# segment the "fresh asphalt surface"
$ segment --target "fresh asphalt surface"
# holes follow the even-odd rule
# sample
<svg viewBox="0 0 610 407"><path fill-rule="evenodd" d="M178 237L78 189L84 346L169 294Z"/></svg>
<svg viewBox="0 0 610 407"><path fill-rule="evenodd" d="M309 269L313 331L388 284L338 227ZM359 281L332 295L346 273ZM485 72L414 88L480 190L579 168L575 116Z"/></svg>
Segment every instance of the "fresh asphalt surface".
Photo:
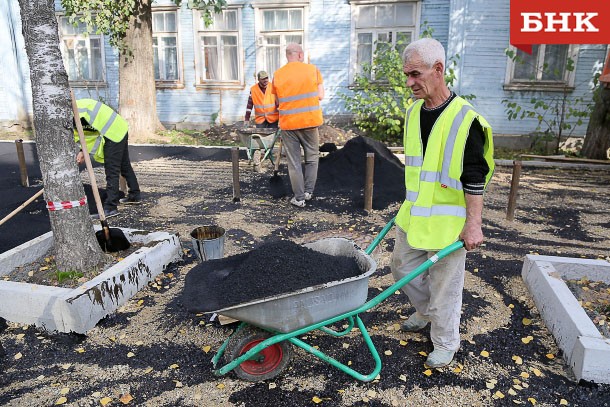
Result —
<svg viewBox="0 0 610 407"><path fill-rule="evenodd" d="M22 186L18 156L15 141L0 141L0 219L2 219L39 191L42 187L42 179L35 142L23 142L29 184L29 188ZM0 254L51 230L48 212L45 207L43 196L39 197L15 215L0 226ZM227 161L231 159L231 148L179 146L147 145L129 146L131 162L150 160L161 157L172 158L186 160L223 160ZM92 212L96 212L90 188L86 188L89 204ZM100 192L103 200L104 192L102 188ZM240 151L241 155L245 156L245 151Z"/></svg>

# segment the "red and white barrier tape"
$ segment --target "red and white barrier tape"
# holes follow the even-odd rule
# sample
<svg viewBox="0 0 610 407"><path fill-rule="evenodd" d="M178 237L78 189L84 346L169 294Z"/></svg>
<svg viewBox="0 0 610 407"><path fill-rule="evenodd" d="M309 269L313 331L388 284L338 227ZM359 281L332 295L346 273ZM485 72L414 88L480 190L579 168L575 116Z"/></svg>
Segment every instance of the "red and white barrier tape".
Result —
<svg viewBox="0 0 610 407"><path fill-rule="evenodd" d="M63 201L59 202L47 201L46 208L50 211L55 211L74 208L79 206L83 206L87 204L87 198L86 196L77 201Z"/></svg>

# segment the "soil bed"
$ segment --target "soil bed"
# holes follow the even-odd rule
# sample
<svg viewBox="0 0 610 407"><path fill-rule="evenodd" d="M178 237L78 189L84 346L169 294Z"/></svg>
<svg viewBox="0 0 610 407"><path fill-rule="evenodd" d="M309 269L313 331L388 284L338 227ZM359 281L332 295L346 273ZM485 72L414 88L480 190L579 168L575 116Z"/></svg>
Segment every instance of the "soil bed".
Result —
<svg viewBox="0 0 610 407"><path fill-rule="evenodd" d="M596 281L590 281L586 279L568 280L565 282L587 314L599 331L601 335L610 340L610 285Z"/></svg>
<svg viewBox="0 0 610 407"><path fill-rule="evenodd" d="M8 281L18 282L67 288L76 288L100 274L139 249L143 246L138 243L132 243L128 249L108 254L109 261L104 265L100 271L93 270L83 275L82 273L67 271L62 272L57 270L53 249L51 249L37 261L28 263L16 268L9 273L2 276L3 280Z"/></svg>

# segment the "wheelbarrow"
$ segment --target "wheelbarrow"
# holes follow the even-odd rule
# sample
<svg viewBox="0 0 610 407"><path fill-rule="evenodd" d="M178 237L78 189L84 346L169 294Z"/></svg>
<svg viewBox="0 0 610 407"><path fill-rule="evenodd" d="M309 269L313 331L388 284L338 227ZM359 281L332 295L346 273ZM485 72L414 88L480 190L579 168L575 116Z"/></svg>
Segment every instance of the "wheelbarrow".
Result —
<svg viewBox="0 0 610 407"><path fill-rule="evenodd" d="M270 160L272 164L275 164L275 159L273 153L273 149L276 142L280 136L280 130L271 128L244 128L237 130L241 143L246 149L248 160L256 166L260 166L266 159ZM262 157L260 155L262 149Z"/></svg>
<svg viewBox="0 0 610 407"><path fill-rule="evenodd" d="M254 382L267 380L279 375L288 364L292 355L292 345L299 347L356 379L367 382L373 380L381 370L381 359L359 314L367 311L376 306L441 259L463 247L463 241L456 242L443 249L398 281L367 302L368 278L375 270L376 264L370 255L395 223L393 218L364 251L357 249L348 239L336 239L344 242L331 242L327 239L313 243L310 248L333 255L354 255L364 272L359 276L268 298L221 309L213 312L242 321L235 331L220 347L212 360L215 375L224 375L233 370L240 379ZM312 331L318 330L335 337L341 337L350 333L356 324L375 363L375 368L369 374L361 373L331 357L299 338ZM329 326L343 320L347 321L347 327L340 331ZM224 364L217 368L222 358ZM353 247L351 254L347 246Z"/></svg>

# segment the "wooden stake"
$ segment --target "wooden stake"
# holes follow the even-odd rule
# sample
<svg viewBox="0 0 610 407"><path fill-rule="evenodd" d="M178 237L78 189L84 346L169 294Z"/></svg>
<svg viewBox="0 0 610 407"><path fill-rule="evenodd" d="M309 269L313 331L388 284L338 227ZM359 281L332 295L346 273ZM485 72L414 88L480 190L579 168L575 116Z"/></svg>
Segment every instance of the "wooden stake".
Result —
<svg viewBox="0 0 610 407"><path fill-rule="evenodd" d="M23 146L23 139L15 140L20 170L21 182L22 186L27 187L29 186L29 182L26 163L25 158Z"/></svg>
<svg viewBox="0 0 610 407"><path fill-rule="evenodd" d="M508 203L506 219L510 221L514 221L514 212L516 208L516 203L518 195L518 192L520 177L522 166L522 162L519 160L515 160L513 163L513 171L511 181L511 185L509 195L509 199Z"/></svg>
<svg viewBox="0 0 610 407"><path fill-rule="evenodd" d="M367 153L366 158L366 175L365 179L364 202L364 209L367 211L371 211L372 209L373 185L374 173L374 153Z"/></svg>
<svg viewBox="0 0 610 407"><path fill-rule="evenodd" d="M239 151L238 147L232 147L231 150L232 163L233 183L233 202L239 202L241 197L240 193L239 174Z"/></svg>

